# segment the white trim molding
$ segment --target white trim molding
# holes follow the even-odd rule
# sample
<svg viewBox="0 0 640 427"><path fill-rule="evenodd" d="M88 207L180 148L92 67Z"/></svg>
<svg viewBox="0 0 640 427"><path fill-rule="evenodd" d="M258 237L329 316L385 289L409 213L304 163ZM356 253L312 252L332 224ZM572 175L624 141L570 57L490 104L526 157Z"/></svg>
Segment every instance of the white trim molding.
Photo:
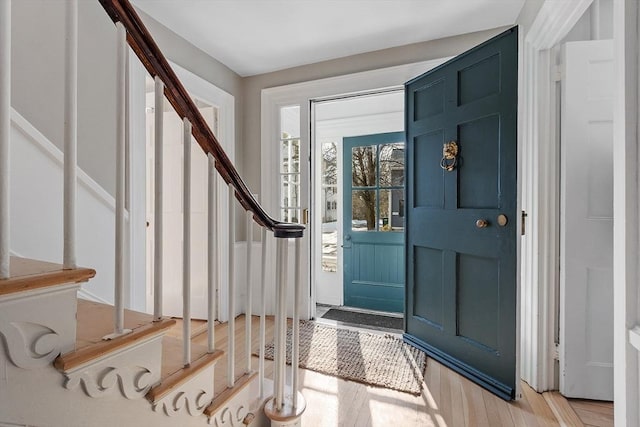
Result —
<svg viewBox="0 0 640 427"><path fill-rule="evenodd" d="M640 308L639 271L638 272L640 229L638 223L640 219L639 209L638 144L639 82L638 49L640 44L638 23L639 11L637 0L614 0L613 24L614 32L614 62L615 86L613 155L616 160L614 171L614 303L614 418L616 427L634 427L640 425L640 357L638 353Z"/></svg>
<svg viewBox="0 0 640 427"><path fill-rule="evenodd" d="M520 355L522 379L539 392L556 388L554 377L554 310L556 303L555 291L558 280L558 226L559 208L556 196L559 188L559 172L557 164L558 149L553 132L554 115L551 107L553 86L551 72L551 49L564 38L591 4L593 0L577 0L569 2L546 0L527 34L521 34L521 56L519 108L520 114L519 134L522 164L522 209L527 212L526 233L522 240L521 299L521 342Z"/></svg>

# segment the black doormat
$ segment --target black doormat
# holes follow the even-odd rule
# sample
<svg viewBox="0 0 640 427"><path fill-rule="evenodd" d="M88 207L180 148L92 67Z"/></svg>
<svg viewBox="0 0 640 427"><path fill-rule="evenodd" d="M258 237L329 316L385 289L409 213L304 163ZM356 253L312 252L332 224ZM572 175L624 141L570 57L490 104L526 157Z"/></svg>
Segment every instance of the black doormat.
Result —
<svg viewBox="0 0 640 427"><path fill-rule="evenodd" d="M347 310L343 310L332 308L321 317L324 319L334 320L347 323L359 325L365 325L377 328L381 328L403 330L403 318L394 317L358 312Z"/></svg>

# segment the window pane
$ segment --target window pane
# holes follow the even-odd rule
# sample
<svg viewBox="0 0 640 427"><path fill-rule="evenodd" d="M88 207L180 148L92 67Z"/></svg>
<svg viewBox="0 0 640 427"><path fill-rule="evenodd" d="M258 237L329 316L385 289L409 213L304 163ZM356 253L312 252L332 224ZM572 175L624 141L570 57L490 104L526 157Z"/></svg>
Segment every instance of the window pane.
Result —
<svg viewBox="0 0 640 427"><path fill-rule="evenodd" d="M299 207L299 174L285 174L281 176L281 207L286 208Z"/></svg>
<svg viewBox="0 0 640 427"><path fill-rule="evenodd" d="M299 139L294 139L292 140L288 139L280 141L280 151L281 169L280 167L282 173L299 173L300 147L300 143Z"/></svg>
<svg viewBox="0 0 640 427"><path fill-rule="evenodd" d="M323 143L321 148L322 162L322 184L337 184L337 148L335 142L331 142L329 143Z"/></svg>
<svg viewBox="0 0 640 427"><path fill-rule="evenodd" d="M376 190L352 190L352 231L361 231L376 230Z"/></svg>
<svg viewBox="0 0 640 427"><path fill-rule="evenodd" d="M291 106L289 107L284 107L280 109L280 116L281 124L280 128L282 135L282 139L296 137L300 136L300 106Z"/></svg>
<svg viewBox="0 0 640 427"><path fill-rule="evenodd" d="M337 231L335 222L327 223L322 225L322 270L326 272L337 272Z"/></svg>
<svg viewBox="0 0 640 427"><path fill-rule="evenodd" d="M404 228L404 190L380 190L380 231L402 231Z"/></svg>
<svg viewBox="0 0 640 427"><path fill-rule="evenodd" d="M299 209L281 209L281 213L282 221L286 222L299 223Z"/></svg>
<svg viewBox="0 0 640 427"><path fill-rule="evenodd" d="M377 158L376 154L377 150L377 146L374 145L370 146L361 146L352 148L352 187L376 187L376 168Z"/></svg>
<svg viewBox="0 0 640 427"><path fill-rule="evenodd" d="M404 143L396 143L392 144L387 144L380 146L380 187L400 186L404 186Z"/></svg>

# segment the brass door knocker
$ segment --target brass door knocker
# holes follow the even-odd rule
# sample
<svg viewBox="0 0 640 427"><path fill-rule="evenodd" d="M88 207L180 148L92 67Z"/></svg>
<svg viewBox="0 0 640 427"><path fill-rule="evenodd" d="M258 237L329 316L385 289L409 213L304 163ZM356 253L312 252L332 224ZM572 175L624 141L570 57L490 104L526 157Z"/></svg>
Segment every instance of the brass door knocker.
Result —
<svg viewBox="0 0 640 427"><path fill-rule="evenodd" d="M453 171L457 163L458 147L457 143L455 141L451 141L443 144L443 157L440 163L441 168L447 171Z"/></svg>

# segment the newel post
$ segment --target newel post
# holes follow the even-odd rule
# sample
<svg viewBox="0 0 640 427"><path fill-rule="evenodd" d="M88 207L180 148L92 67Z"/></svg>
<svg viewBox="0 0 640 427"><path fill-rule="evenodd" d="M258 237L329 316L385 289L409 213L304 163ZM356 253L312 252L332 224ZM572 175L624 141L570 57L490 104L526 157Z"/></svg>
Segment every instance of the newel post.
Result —
<svg viewBox="0 0 640 427"><path fill-rule="evenodd" d="M287 427L300 426L302 414L306 408L305 399L298 389L299 385L298 373L299 343L298 331L301 280L300 273L300 240L303 235L289 236L286 231L281 234L276 230L274 234L277 240L276 261L276 304L274 350L274 396L266 402L264 409L266 415L271 421L271 427ZM286 383L287 313L287 283L289 237L294 237L295 243L295 252L294 257L295 263L293 320L292 331L292 384L288 387Z"/></svg>

